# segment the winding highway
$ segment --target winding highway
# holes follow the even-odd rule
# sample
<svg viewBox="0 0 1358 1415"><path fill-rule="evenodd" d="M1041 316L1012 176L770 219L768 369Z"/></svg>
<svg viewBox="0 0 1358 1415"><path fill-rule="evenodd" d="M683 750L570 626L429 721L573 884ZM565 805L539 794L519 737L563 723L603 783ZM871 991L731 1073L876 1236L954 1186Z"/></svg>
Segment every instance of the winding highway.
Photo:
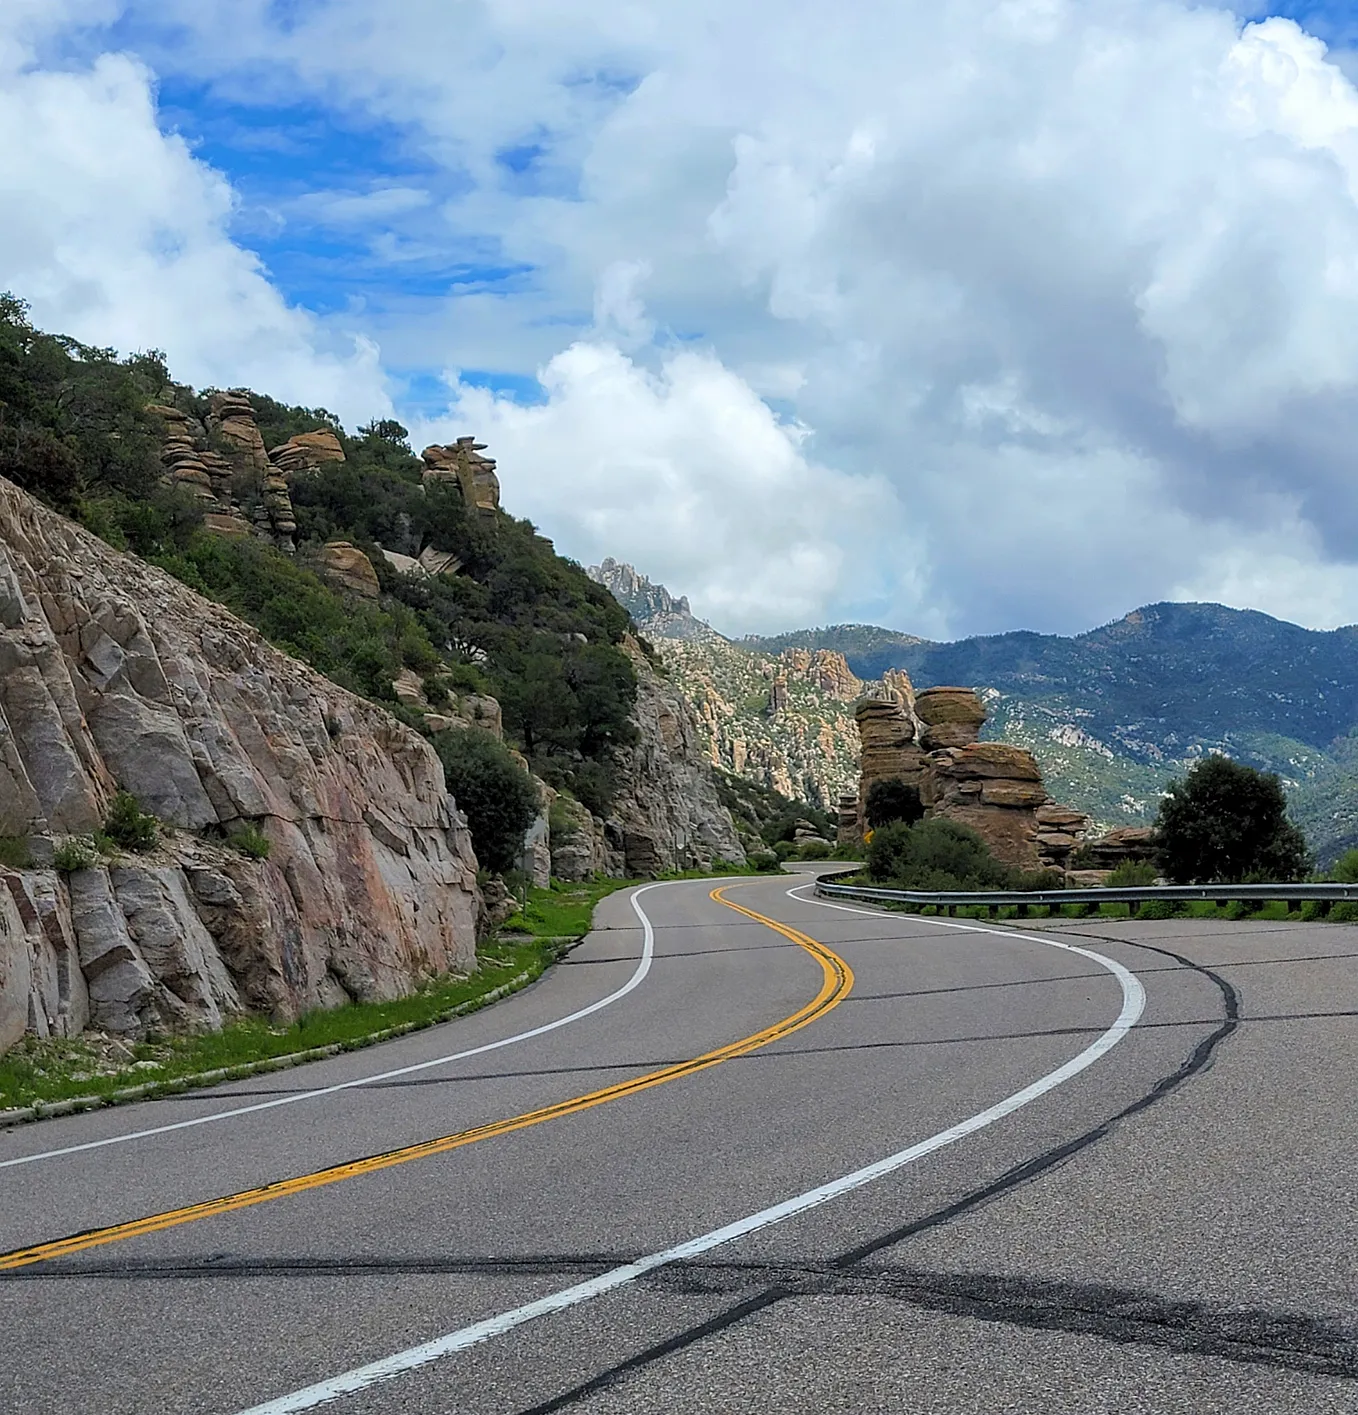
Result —
<svg viewBox="0 0 1358 1415"><path fill-rule="evenodd" d="M996 925L919 918L810 897L809 876L646 885L605 899L589 937L539 983L489 1010L367 1050L223 1088L0 1131L0 1413L280 1415L293 1411L620 1415L636 1412L958 1412L1012 1415L1196 1412L1320 1415L1358 1411L1358 928L1336 925L1078 920Z"/></svg>

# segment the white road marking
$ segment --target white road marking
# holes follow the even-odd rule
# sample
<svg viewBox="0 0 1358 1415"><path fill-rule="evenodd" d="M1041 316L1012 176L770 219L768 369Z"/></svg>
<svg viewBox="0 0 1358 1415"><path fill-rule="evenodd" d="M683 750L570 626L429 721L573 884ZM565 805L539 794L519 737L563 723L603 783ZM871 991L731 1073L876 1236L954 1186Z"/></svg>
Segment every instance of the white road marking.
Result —
<svg viewBox="0 0 1358 1415"><path fill-rule="evenodd" d="M29 1164L231 1119L305 1101L311 1101L341 1092L434 1068L490 1052L540 1036L584 1019L619 1001L640 985L650 970L654 952L654 932L651 922L636 901L641 894L678 881L665 881L643 886L632 895L631 904L643 927L643 947L637 967L628 980L611 994L562 1018L487 1044L338 1084L295 1093L198 1117L41 1152L0 1160L0 1169Z"/></svg>
<svg viewBox="0 0 1358 1415"><path fill-rule="evenodd" d="M1123 965L1091 950L1044 937L1021 935L1031 941L1077 954L1102 966L1117 979L1124 1002L1116 1021L1094 1042L1069 1061L996 1104L941 1132L855 1171L676 1246L657 1252L535 1301L247 1410L240 1415L293 1415L368 1389L504 1334L531 1321L580 1304L630 1284L653 1270L689 1259L810 1210L901 1169L1004 1118L1071 1079L1098 1060L1127 1035L1144 1011L1145 993L1140 980ZM1012 931L965 925L949 925L1014 938ZM863 914L874 912L831 906Z"/></svg>

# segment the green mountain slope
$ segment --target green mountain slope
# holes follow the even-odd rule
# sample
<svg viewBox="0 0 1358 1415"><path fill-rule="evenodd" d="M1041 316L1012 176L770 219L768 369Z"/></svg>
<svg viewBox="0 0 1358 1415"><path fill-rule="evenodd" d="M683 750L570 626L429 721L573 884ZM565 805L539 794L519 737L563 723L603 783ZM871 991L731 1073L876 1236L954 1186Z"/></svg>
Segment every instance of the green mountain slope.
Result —
<svg viewBox="0 0 1358 1415"><path fill-rule="evenodd" d="M1072 638L1021 632L937 644L869 626L840 626L744 643L766 651L794 646L837 648L860 677L874 677L893 667L906 670L918 687L951 682L983 689L992 710L985 734L1025 746L1039 757L1053 793L1109 824L1150 820L1165 784L1203 754L1215 750L1279 773L1287 784L1295 812L1321 856L1328 859L1358 839L1358 717L1358 627L1315 632L1258 613L1209 604L1160 603L1137 610L1114 623Z"/></svg>

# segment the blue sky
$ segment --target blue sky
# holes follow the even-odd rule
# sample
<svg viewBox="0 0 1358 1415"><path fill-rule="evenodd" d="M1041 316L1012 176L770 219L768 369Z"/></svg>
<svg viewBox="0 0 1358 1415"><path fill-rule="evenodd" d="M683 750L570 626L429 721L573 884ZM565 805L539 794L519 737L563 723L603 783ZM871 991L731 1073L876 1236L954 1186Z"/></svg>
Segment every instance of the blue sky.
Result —
<svg viewBox="0 0 1358 1415"><path fill-rule="evenodd" d="M1019 628L1075 631L1157 598L1217 598L1318 625L1358 620L1358 499L1349 470L1358 414L1358 31L1352 8L1303 4L1242 16L1185 0L860 0L832 10L808 0L701 0L667 10L562 0L16 0L0 18L0 195L20 218L0 233L0 283L30 298L41 321L97 342L162 347L194 382L252 386L359 421L395 413L426 441L475 431L499 458L508 501L580 559L629 558L733 633L860 618L934 635Z"/></svg>

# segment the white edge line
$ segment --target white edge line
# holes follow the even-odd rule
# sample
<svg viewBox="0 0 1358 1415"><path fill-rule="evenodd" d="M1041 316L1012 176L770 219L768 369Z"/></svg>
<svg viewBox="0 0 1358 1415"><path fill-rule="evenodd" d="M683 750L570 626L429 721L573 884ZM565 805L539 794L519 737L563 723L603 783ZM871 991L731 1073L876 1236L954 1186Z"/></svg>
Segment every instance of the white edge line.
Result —
<svg viewBox="0 0 1358 1415"><path fill-rule="evenodd" d="M654 932L650 921L637 903L638 897L645 892L680 881L662 881L643 886L631 895L630 902L643 927L643 947L637 967L628 980L611 994L566 1016L536 1027L477 1047L332 1085L304 1091L181 1121L124 1133L97 1140L0 1160L0 1170L84 1152L235 1118L305 1101L310 1101L345 1091L441 1066L490 1052L543 1035L583 1019L615 1003L633 991L646 978L652 963L654 951Z"/></svg>
<svg viewBox="0 0 1358 1415"><path fill-rule="evenodd" d="M926 1139L846 1175L678 1245L644 1257L514 1309L244 1411L239 1415L293 1415L362 1391L499 1336L540 1317L570 1308L622 1287L653 1270L694 1257L802 1213L866 1185L997 1122L1068 1081L1102 1057L1127 1035L1144 1011L1145 991L1139 979L1121 964L1094 951L1055 940L976 925L947 925L1012 938L1018 937L1080 955L1111 972L1120 985L1124 999L1118 1018L1102 1035L1071 1060L994 1105ZM827 904L844 911L889 918L880 912ZM823 903L788 892L805 903Z"/></svg>

